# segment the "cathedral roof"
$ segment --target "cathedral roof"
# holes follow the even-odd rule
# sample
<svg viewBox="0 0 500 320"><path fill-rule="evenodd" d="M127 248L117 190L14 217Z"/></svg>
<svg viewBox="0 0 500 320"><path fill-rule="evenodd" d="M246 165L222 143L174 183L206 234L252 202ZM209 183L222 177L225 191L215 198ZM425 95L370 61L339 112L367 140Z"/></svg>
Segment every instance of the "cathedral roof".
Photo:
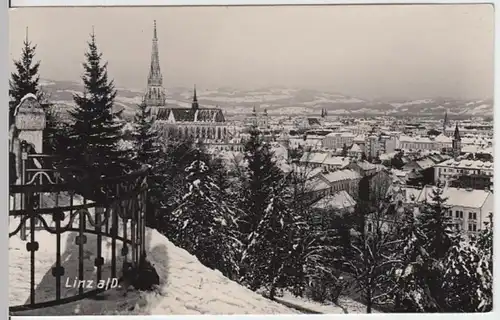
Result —
<svg viewBox="0 0 500 320"><path fill-rule="evenodd" d="M198 109L198 111L196 115L196 121L205 122L224 122L223 116L221 119L222 114L221 109L213 108L210 109Z"/></svg>
<svg viewBox="0 0 500 320"><path fill-rule="evenodd" d="M164 108L158 108L158 110L156 114L156 118L160 120L164 120L168 119L168 117L170 113L170 109Z"/></svg>
<svg viewBox="0 0 500 320"><path fill-rule="evenodd" d="M171 108L170 111L173 115L176 121L183 122L194 122L195 118L195 110L194 110L187 108Z"/></svg>
<svg viewBox="0 0 500 320"><path fill-rule="evenodd" d="M167 120L170 116L172 114L176 122L213 122L211 123L223 122L225 121L221 109L215 108L211 108L194 110L190 108L159 108L156 114L156 119L161 120Z"/></svg>

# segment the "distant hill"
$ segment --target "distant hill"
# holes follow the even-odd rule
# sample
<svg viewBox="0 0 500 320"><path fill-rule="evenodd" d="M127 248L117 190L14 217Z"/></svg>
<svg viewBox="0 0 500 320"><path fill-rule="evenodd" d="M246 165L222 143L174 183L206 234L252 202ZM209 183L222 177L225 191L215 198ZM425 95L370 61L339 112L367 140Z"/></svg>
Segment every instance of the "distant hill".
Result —
<svg viewBox="0 0 500 320"><path fill-rule="evenodd" d="M322 109L326 109L330 115L381 115L404 116L429 116L442 117L447 109L450 118L457 117L491 117L493 113L493 99L473 101L442 98L403 101L403 100L372 101L336 93L302 89L278 88L267 88L252 90L246 90L226 88L220 88L213 90L198 89L197 94L201 106L208 107L220 107L228 115L232 116L250 114L254 105L259 113L266 109L270 115L319 115ZM51 100L62 112L74 106L72 94L81 92L82 84L65 81L43 80L41 85L50 95ZM118 94L115 103L116 110L123 110L124 115L131 117L135 112L137 105L141 102L144 90L117 88ZM192 89L184 88L168 88L167 92L167 104L174 107L189 107L192 99Z"/></svg>

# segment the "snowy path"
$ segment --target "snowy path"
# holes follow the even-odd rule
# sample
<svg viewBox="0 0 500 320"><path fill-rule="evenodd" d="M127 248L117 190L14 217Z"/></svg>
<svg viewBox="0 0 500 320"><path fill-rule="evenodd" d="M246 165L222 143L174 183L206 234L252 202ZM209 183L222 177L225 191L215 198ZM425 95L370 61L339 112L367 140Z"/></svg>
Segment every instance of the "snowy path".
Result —
<svg viewBox="0 0 500 320"><path fill-rule="evenodd" d="M129 292L125 298L121 289L111 289L104 294L104 300L86 299L58 306L16 313L16 315L95 315L100 314L117 315L121 314L150 315L241 314L295 314L299 312L267 299L226 278L219 272L205 267L195 258L182 249L176 247L157 231L147 229L147 246L148 258L156 269L160 277L160 287L158 292L147 293ZM25 304L29 297L29 255L25 248L25 243L16 236L9 239L9 301L9 305ZM37 231L36 237L40 244L40 249L36 255L36 296L39 301L55 298L55 281L50 269L55 262L55 236L43 231ZM77 274L77 262L78 256L77 247L74 243L75 232L67 232L62 238L64 257L65 275L74 278ZM92 277L95 273L92 263L96 246L95 236L88 235L85 265L85 277ZM108 245L103 245L103 254L109 262L110 252ZM75 289L70 288L63 290L63 296L73 294ZM62 282L64 287L65 277Z"/></svg>
<svg viewBox="0 0 500 320"><path fill-rule="evenodd" d="M325 314L340 314L347 313L362 314L366 313L366 306L362 304L347 297L343 296L339 297L338 305L331 303L322 303L310 300L306 298L296 297L288 292L284 292L283 296L275 299L278 301L281 301L295 305L297 305L310 310L316 313ZM373 313L379 313L374 311Z"/></svg>

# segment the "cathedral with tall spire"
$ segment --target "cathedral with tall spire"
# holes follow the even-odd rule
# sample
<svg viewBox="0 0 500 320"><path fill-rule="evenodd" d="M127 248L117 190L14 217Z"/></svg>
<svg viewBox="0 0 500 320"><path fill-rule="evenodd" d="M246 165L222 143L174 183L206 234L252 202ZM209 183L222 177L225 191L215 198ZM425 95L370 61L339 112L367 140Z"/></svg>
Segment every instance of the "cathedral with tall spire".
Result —
<svg viewBox="0 0 500 320"><path fill-rule="evenodd" d="M230 138L231 134L228 129L223 112L220 108L202 108L199 103L196 87L194 87L191 108L171 107L166 105L166 95L163 86L163 80L160 66L160 62L156 21L154 21L151 60L144 102L151 112L151 114L155 119L155 128L159 131L162 136L172 138L190 138L201 139L214 142L219 141L219 143Z"/></svg>
<svg viewBox="0 0 500 320"><path fill-rule="evenodd" d="M154 21L154 26L152 44L151 62L150 67L147 83L147 87L145 97L144 96L145 104L149 107L161 107L165 106L165 102L166 98L164 89L163 88L163 82L159 59L158 41L156 25L156 21Z"/></svg>

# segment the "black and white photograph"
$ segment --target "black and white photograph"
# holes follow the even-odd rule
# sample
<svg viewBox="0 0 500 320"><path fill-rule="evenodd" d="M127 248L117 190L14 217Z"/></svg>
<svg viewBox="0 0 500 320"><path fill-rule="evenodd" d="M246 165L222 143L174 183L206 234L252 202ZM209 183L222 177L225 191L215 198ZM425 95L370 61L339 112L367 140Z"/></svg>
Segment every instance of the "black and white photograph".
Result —
<svg viewBox="0 0 500 320"><path fill-rule="evenodd" d="M493 4L402 4L398 5L336 5L113 7L26 7L9 9L9 142L8 295L10 316L132 315L270 315L416 313L485 313L493 310L494 34L495 15Z"/></svg>

